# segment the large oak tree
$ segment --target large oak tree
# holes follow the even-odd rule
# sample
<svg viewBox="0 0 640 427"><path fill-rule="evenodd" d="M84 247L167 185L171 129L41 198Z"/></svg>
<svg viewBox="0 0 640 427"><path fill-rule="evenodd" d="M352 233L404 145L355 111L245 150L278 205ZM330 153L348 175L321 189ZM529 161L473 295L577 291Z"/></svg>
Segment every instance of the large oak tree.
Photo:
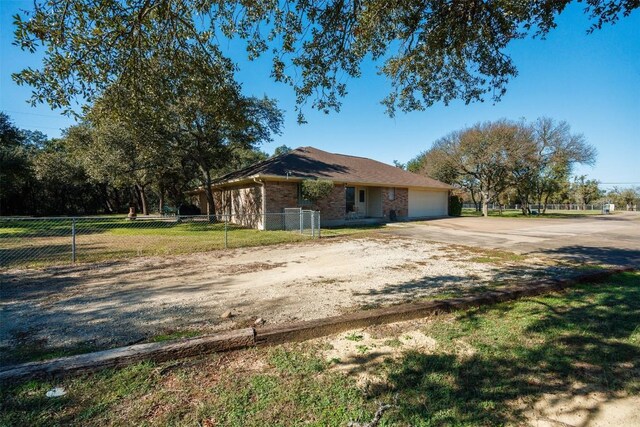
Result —
<svg viewBox="0 0 640 427"><path fill-rule="evenodd" d="M436 141L433 146L410 162L414 171L423 173L463 189L469 193L474 202L479 199L484 217L488 215L488 205L490 201L499 201L501 195L514 192L526 215L529 211L529 205L535 202L544 207L550 197L560 191L569 178L573 168L577 163L592 164L595 160L596 153L581 134L572 134L567 122L557 122L548 118L540 118L535 123L515 122L504 120L482 123L450 134Z"/></svg>
<svg viewBox="0 0 640 427"><path fill-rule="evenodd" d="M250 59L267 53L272 61L271 74L275 80L289 83L294 87L299 107L309 101L319 110L339 109L340 98L347 93L346 78L360 76L363 60L372 58L391 82L392 89L384 101L391 115L398 108L404 111L422 109L435 103L460 99L467 103L488 98L499 100L518 70L505 49L510 42L530 35L543 36L555 27L557 15L573 0L409 0L403 1L369 0L224 1L216 0L34 0L34 8L15 17L17 45L28 51L45 50L41 67L24 69L14 75L15 81L34 87L32 102L46 102L55 107L69 108L74 100L90 101L115 83L137 91L136 80L144 71L144 61L157 56L204 55L215 61L221 57L220 46L228 39L244 39ZM584 0L584 11L591 21L590 32L628 15L640 5L639 0Z"/></svg>
<svg viewBox="0 0 640 427"><path fill-rule="evenodd" d="M85 120L93 135L87 148L88 162L96 164L95 170L101 173L113 174L132 183L144 202L147 185L155 186L162 204L164 193L181 169L191 174L194 184L202 187L207 197L206 213L213 215L216 211L211 187L217 176L228 171L230 167L243 165L260 143L270 140L273 133L279 133L282 122L282 114L272 99L245 96L233 75L233 68L225 58L208 56L195 46L189 53L173 56L159 55L143 60L145 72L139 75L131 83L135 90L117 82L106 88L87 111Z"/></svg>

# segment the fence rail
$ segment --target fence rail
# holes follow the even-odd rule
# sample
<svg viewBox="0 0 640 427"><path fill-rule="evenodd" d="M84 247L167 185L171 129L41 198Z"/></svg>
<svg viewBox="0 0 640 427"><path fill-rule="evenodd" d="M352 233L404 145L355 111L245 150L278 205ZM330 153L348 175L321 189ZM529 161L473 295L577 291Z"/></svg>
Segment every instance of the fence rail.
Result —
<svg viewBox="0 0 640 427"><path fill-rule="evenodd" d="M312 238L320 238L320 212L298 210L286 213L180 216L139 216L135 219L128 219L125 215L104 217L0 217L0 269L19 267L33 267L84 262L101 261L142 256L194 253L220 249L291 242Z"/></svg>

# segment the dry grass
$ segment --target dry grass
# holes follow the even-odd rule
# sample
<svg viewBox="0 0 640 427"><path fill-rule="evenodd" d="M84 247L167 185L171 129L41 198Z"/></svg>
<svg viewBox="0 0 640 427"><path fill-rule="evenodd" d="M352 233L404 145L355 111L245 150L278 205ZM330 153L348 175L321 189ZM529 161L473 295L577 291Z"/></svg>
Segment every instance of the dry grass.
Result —
<svg viewBox="0 0 640 427"><path fill-rule="evenodd" d="M345 334L342 340L355 350L355 359L363 361L347 374L332 368L332 362L319 356L333 349L321 341L242 351L162 364L145 363L60 382L35 381L0 390L0 425L72 425L93 426L116 425L201 425L250 426L345 425L350 421L370 421L380 402L396 402L395 406L384 414L381 425L526 425L527 408L544 396L596 392L610 399L638 395L640 388L640 274L629 273L616 276L606 284L580 286L562 294L553 294L454 313L421 323L416 322L383 326L369 341L362 332ZM366 365L381 382L379 387L359 387L355 377ZM428 337L428 345L401 351L403 344L418 333ZM63 386L68 392L63 398L47 399L43 394L53 386ZM385 347L394 357L380 359L379 348Z"/></svg>

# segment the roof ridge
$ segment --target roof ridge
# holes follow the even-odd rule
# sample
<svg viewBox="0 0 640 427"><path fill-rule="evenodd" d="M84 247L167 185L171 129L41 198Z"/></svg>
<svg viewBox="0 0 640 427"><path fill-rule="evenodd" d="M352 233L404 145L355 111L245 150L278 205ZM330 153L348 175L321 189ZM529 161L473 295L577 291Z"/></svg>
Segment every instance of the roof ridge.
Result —
<svg viewBox="0 0 640 427"><path fill-rule="evenodd" d="M307 146L303 147L299 147L295 150L309 148L318 151L323 152L329 154L346 157L356 158L373 161L389 166L393 166L378 160L362 156L358 156L349 154L338 153L322 150L312 146Z"/></svg>
<svg viewBox="0 0 640 427"><path fill-rule="evenodd" d="M404 184L410 186L421 186L439 188L451 188L451 186L427 176L409 171L399 167L366 157L328 152L311 146L302 146L285 153L277 155L224 175L215 180L215 184L221 184L227 181L234 181L240 179L247 179L261 175L270 176L289 176L290 172L299 178L322 177L333 179L347 180L351 179L355 182L368 182L383 183L387 182L396 186Z"/></svg>
<svg viewBox="0 0 640 427"><path fill-rule="evenodd" d="M240 174L245 171L260 167L272 163L276 160L287 155L291 154L293 150L288 152L280 154L276 156L270 156L269 158L255 162L243 168L232 171L225 174L214 180L214 183L221 182L225 180L228 177L232 175Z"/></svg>

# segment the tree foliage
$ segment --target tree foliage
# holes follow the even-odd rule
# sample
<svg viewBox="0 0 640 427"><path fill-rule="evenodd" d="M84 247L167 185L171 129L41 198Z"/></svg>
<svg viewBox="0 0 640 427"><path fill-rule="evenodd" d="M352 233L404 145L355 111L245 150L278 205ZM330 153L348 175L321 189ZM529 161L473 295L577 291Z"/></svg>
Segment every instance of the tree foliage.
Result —
<svg viewBox="0 0 640 427"><path fill-rule="evenodd" d="M519 158L518 151L522 148L521 140L525 137L519 127L505 120L494 122L481 123L469 128L449 134L434 143L433 147L424 154L422 161L423 169L426 174L442 181L454 184L471 192L473 198L478 197L482 200L483 211L486 216L488 203L494 195L502 192L506 189L513 164L513 160Z"/></svg>
<svg viewBox="0 0 640 427"><path fill-rule="evenodd" d="M148 185L154 186L162 204L166 190L183 175L190 176L193 186L202 186L207 196L207 213L215 214L214 200L211 187L216 177L247 163L251 158L258 144L270 140L273 133L279 133L282 122L282 114L272 99L245 96L233 76L232 69L225 60L211 62L202 52L197 51L188 56L169 57L159 56L144 59L145 72L133 82L140 90L117 84L106 88L87 111L85 119L94 131L93 148L84 151L102 153L104 160L90 159L102 170L116 172L118 176L132 182L144 202Z"/></svg>
<svg viewBox="0 0 640 427"><path fill-rule="evenodd" d="M615 187L606 193L606 201L613 202L617 210L637 210L640 206L640 187L621 188Z"/></svg>
<svg viewBox="0 0 640 427"><path fill-rule="evenodd" d="M454 132L440 139L428 150L409 162L414 169L440 180L454 185L467 191L474 203L482 205L483 214L487 215L489 201L501 203L506 195L518 200L526 215L530 203L546 204L551 196L561 191L568 180L574 165L579 163L592 164L595 160L596 152L580 134L571 134L568 123L542 118L531 124L504 120L477 124L469 128Z"/></svg>
<svg viewBox="0 0 640 427"><path fill-rule="evenodd" d="M514 184L518 199L522 201L524 210L531 201L543 207L553 195L563 190L562 186L569 180L572 168L576 164L591 164L595 163L596 153L595 148L586 143L584 136L580 134L572 134L567 122L557 122L549 118L540 118L535 122L529 125L526 132L529 136L519 158L515 160L518 167L514 171Z"/></svg>
<svg viewBox="0 0 640 427"><path fill-rule="evenodd" d="M90 179L88 172L80 161L74 155L66 139L52 140L40 132L23 130L16 127L3 112L0 116L0 138L2 142L0 149L0 215L61 215L92 214L104 212L116 212L123 207L119 195L123 189Z"/></svg>
<svg viewBox="0 0 640 427"><path fill-rule="evenodd" d="M312 201L314 204L330 195L334 187L334 183L330 180L318 179L304 179L301 184L301 192L304 199Z"/></svg>
<svg viewBox="0 0 640 427"><path fill-rule="evenodd" d="M188 204L186 193L202 183L202 173L193 157L189 143L189 134L177 131L180 127L175 123L163 127L161 122L150 122L138 129L139 123L131 118L138 117L135 112L128 117L123 111L113 114L101 114L98 101L95 109L85 116L80 124L66 129L61 139L51 140L41 133L19 130L5 114L0 115L1 140L0 155L0 215L67 215L126 212L131 204L144 214L153 211L163 212L165 206L177 207ZM208 172L212 178L267 158L267 154L257 150L251 145L246 147L225 148L224 159L216 160ZM179 132L173 137L181 143L162 137L173 132ZM203 149L220 150L219 146L212 144ZM175 143L184 148L177 150Z"/></svg>
<svg viewBox="0 0 640 427"><path fill-rule="evenodd" d="M281 155L286 154L292 151L292 148L286 145L282 145L275 148L273 156L277 156Z"/></svg>
<svg viewBox="0 0 640 427"><path fill-rule="evenodd" d="M451 216L461 216L462 212L463 203L461 197L457 195L452 195L449 197L448 210L448 215Z"/></svg>
<svg viewBox="0 0 640 427"><path fill-rule="evenodd" d="M574 177L571 187L572 193L575 199L575 202L581 205L585 206L592 203L601 197L603 193L599 187L599 182L594 179L589 179L584 175Z"/></svg>
<svg viewBox="0 0 640 427"><path fill-rule="evenodd" d="M4 113L0 113L0 214L12 213L12 208L16 208L24 203L28 190L33 178L30 168L30 164L28 148L25 144L25 137L21 131L12 123L8 115Z"/></svg>
<svg viewBox="0 0 640 427"><path fill-rule="evenodd" d="M438 102L448 103L457 98L467 103L490 98L497 101L504 95L508 81L518 72L506 49L510 42L530 35L543 36L556 26L556 17L572 0L516 0L494 1L473 0L446 2L435 0L384 1L380 0L303 0L288 2L258 2L203 0L35 0L33 9L15 17L15 44L28 51L45 50L41 68L27 68L14 75L17 82L34 86L32 102L46 102L55 107L68 108L76 98L92 101L114 83L138 91L136 79L146 72L145 60L159 57L183 59L194 56L210 65L225 62L219 46L227 39L242 39L250 59L267 54L272 62L271 76L277 81L289 83L295 90L299 106L311 100L313 107L324 111L339 110L341 98L347 93L346 78L360 76L363 60L371 58L390 81L392 89L383 102L392 115L397 108L403 111L419 110ZM589 32L614 22L639 7L636 0L587 0L584 11L591 21Z"/></svg>

